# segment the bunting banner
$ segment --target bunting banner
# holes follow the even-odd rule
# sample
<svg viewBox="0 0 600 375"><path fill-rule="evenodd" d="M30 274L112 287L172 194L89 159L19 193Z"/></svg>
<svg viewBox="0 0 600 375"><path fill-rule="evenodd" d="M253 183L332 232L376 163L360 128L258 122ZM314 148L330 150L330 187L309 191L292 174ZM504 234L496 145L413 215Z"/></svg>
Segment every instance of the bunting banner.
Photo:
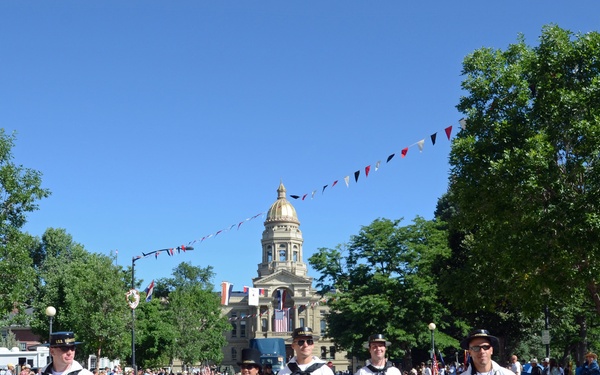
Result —
<svg viewBox="0 0 600 375"><path fill-rule="evenodd" d="M266 212L261 212L253 216L232 224L227 227L193 240L188 243L187 247L193 249L192 245L196 244L200 244L211 238L216 237L220 234L230 231L234 228L240 229L241 225L246 222L251 221L259 217L266 215ZM134 262L139 259L154 255L156 260L161 253L165 253L169 256L174 256L176 250L178 254L186 251L186 246L183 245L178 247L158 250L147 253L142 253L142 256L134 256L132 260ZM422 139L400 150L401 159L407 157L409 149L414 146L418 147L419 151L422 152L426 141ZM308 196L313 200L318 190L314 189L311 193L297 194L290 194L291 199L305 201ZM321 190L322 196L326 191L331 191L337 184L340 179L336 179L332 184L323 184ZM449 141L451 138L453 126L452 125L442 129ZM359 182L362 167L353 173L354 177L355 183ZM371 172L371 166L369 163L364 169L364 175L366 179ZM342 178L348 189L350 186L350 175L346 175ZM467 121L463 118L458 121L461 129L466 129ZM432 145L436 145L437 131L430 135ZM390 162L397 153L390 153L386 159L386 164ZM377 160L374 170L378 172L381 166L381 162Z"/></svg>
<svg viewBox="0 0 600 375"><path fill-rule="evenodd" d="M418 147L419 151L422 152L425 146L425 139L422 139L408 146L403 148L399 151L401 158L406 158L408 154L409 149L414 146ZM451 138L453 126L451 125L443 129L447 139L450 140ZM361 177L361 169L357 169L353 174L355 183L358 183ZM307 194L290 194L289 196L294 199L299 199L301 196L303 201ZM364 169L364 178L368 177L371 171L371 165L367 165ZM432 145L436 145L437 133L439 132L436 132L430 136ZM350 187L350 175L347 175L343 178L347 188ZM461 129L465 129L467 124L465 119L460 119L459 122ZM389 163L397 153L390 153L386 159L386 163ZM375 171L379 170L381 165L380 161L376 161ZM325 188L329 186L329 184L324 184L322 188L322 196L325 192ZM332 189L334 187L338 180L336 180L331 186ZM312 190L312 197L313 199L316 190Z"/></svg>

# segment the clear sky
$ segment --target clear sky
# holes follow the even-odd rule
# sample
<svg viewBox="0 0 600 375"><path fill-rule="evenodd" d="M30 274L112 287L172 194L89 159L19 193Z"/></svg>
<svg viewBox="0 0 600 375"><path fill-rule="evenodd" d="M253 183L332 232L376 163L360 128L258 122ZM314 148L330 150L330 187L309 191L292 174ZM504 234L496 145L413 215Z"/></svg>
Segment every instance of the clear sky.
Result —
<svg viewBox="0 0 600 375"><path fill-rule="evenodd" d="M447 189L449 143L443 130L452 124L455 136L461 115L455 108L461 94L461 64L465 55L480 47L506 48L522 32L530 45L536 45L543 25L553 23L576 32L598 31L600 16L599 0L410 1L210 1L206 0L182 1L47 1L7 0L0 3L0 127L16 132L15 163L43 172L43 185L53 192L30 217L25 230L40 237L48 227L63 228L89 251L107 254L118 250L117 264L128 266L136 254L196 242L194 251L169 258L166 254L136 261L136 275L148 283L154 278L169 277L180 261L215 268L215 286L224 280L234 283L234 291L252 283L260 258L264 216L244 221L267 210L276 199L279 182L283 180L289 194L310 194L304 201L290 199L297 210L303 234L305 260L320 247L335 247L377 218L404 219L407 225L416 215L431 219L438 199ZM413 144L425 138L423 152ZM352 179L348 188L342 180L347 174ZM363 169L370 164L372 169L367 179ZM434 147L428 136L438 133ZM410 145L405 159L399 152ZM391 153L397 154L388 164L384 162ZM226 230L200 243L203 237ZM352 174L361 169L358 183Z"/></svg>

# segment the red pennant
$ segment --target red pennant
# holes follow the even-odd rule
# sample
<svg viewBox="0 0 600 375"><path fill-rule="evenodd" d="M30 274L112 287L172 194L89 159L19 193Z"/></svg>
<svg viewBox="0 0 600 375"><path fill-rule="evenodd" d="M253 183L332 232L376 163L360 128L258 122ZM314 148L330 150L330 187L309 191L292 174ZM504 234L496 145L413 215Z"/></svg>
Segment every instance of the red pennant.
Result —
<svg viewBox="0 0 600 375"><path fill-rule="evenodd" d="M338 180L335 180L332 185L333 188L338 182Z"/></svg>
<svg viewBox="0 0 600 375"><path fill-rule="evenodd" d="M445 129L445 132L447 136L448 140L450 140L452 130L452 126L450 126Z"/></svg>
<svg viewBox="0 0 600 375"><path fill-rule="evenodd" d="M408 151L408 147L404 148L401 152L401 155L403 159L406 155Z"/></svg>
<svg viewBox="0 0 600 375"><path fill-rule="evenodd" d="M365 173L367 178L368 177L370 170L370 168L372 167L368 166L365 168Z"/></svg>

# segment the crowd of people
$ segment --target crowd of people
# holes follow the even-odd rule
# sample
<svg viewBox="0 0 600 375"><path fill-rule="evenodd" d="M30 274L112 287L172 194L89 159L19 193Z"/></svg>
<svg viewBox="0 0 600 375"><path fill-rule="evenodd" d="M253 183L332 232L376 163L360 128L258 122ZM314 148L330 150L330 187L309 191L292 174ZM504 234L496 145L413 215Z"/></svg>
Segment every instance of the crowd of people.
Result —
<svg viewBox="0 0 600 375"><path fill-rule="evenodd" d="M569 363L562 367L555 358L544 358L539 364L537 359L533 358L523 366L516 355L511 356L505 367L492 360L494 349L499 347L499 339L483 329L478 329L470 333L460 344L461 348L468 352L468 360L465 364L453 363L447 365L443 363L435 369L430 361L408 371L400 371L387 357L387 348L392 344L381 334L372 334L364 344L370 355L364 366L358 369L355 375L567 375L600 375L600 368L598 364L598 356L592 352L587 353L583 365L572 368ZM125 372L118 365L113 369L107 368L90 371L74 360L76 347L82 343L75 341L73 332L56 332L51 334L49 345L51 361L48 365L35 371L27 364L20 366L20 371L16 370L14 364L8 364L5 369L0 369L0 375L134 375L132 369ZM310 327L301 327L293 330L290 340L294 355L277 375L352 375L349 371L333 373L333 364L313 355L314 344L319 338ZM269 365L262 366L260 359L261 354L256 348L242 349L241 360L238 364L242 370L236 375L275 375ZM222 375L216 369L206 366L192 368L189 375ZM175 375L166 368L156 369L139 369L135 375ZM188 371L183 371L180 375L188 375Z"/></svg>

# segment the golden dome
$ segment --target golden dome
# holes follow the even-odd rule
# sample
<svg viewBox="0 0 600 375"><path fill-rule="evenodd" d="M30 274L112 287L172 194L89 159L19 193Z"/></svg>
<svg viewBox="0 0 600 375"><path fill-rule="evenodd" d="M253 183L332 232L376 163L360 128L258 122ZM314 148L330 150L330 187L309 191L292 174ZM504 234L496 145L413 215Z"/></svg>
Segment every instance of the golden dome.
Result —
<svg viewBox="0 0 600 375"><path fill-rule="evenodd" d="M275 221L285 221L290 222L299 223L295 208L292 205L286 198L286 190L282 182L281 182L277 190L278 194L278 198L271 206L267 214L266 222Z"/></svg>

